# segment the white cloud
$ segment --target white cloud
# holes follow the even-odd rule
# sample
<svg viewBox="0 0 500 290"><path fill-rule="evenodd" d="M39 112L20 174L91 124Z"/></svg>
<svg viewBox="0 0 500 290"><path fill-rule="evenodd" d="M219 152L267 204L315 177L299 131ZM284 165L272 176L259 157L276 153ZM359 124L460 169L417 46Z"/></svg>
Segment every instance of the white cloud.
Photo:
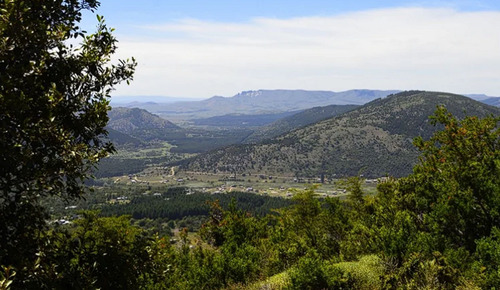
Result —
<svg viewBox="0 0 500 290"><path fill-rule="evenodd" d="M139 63L134 81L130 87L121 86L115 95L156 95L206 97L217 95L231 96L242 90L269 88L324 90L344 90L358 88L389 89L421 89L468 93L474 92L500 95L500 12L460 12L450 9L400 8L365 11L327 17L308 17L289 19L271 19L259 18L247 23L222 23L206 22L190 19L164 25L143 28L148 37L137 35L119 35L119 57L135 56Z"/></svg>

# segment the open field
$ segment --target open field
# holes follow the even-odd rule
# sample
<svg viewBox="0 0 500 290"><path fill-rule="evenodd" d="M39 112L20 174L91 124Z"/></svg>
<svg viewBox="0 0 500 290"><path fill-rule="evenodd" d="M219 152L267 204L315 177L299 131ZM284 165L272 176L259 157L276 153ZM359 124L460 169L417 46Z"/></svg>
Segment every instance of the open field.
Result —
<svg viewBox="0 0 500 290"><path fill-rule="evenodd" d="M142 184L170 187L173 186L179 186L186 187L198 192L213 193L224 193L238 191L244 191L262 195L266 195L278 197L291 197L294 191L308 188L312 186L317 186L316 192L321 196L339 197L343 197L349 193L339 183L340 179L326 180L322 183L319 178L297 178L289 176L270 176L262 174L252 174L232 175L212 173L186 172L176 170L175 167L166 167L152 166L139 173L114 177L106 179L107 183L126 185L132 186ZM377 180L369 179L363 183L363 188L367 194L374 194L376 189Z"/></svg>

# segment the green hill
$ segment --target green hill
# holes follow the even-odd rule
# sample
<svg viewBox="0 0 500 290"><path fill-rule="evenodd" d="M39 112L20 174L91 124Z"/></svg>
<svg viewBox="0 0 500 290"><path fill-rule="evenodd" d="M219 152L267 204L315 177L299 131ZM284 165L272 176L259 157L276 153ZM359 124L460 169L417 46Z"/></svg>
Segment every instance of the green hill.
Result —
<svg viewBox="0 0 500 290"><path fill-rule="evenodd" d="M328 105L330 106L315 107L278 120L266 126L259 128L244 141L244 143L257 143L264 140L272 138L291 131L338 115L352 110L358 107L357 105Z"/></svg>
<svg viewBox="0 0 500 290"><path fill-rule="evenodd" d="M414 91L400 93L376 100L354 110L333 118L322 121L256 145L246 145L230 146L200 155L183 163L182 167L191 171L281 174L293 174L299 176L318 176L322 174L332 177L356 175L361 169L366 177L378 177L388 174L394 176L404 176L410 173L412 166L416 163L418 153L412 143L413 137L420 136L427 138L437 129L429 124L429 116L433 114L437 105L444 105L451 113L460 118L466 115L484 116L489 114L500 115L500 109L483 104L466 97L447 93Z"/></svg>
<svg viewBox="0 0 500 290"><path fill-rule="evenodd" d="M138 130L151 129L179 129L179 127L167 120L166 120L143 109L136 108L132 108L116 107L111 110L108 114L109 118L108 127L120 132L128 134Z"/></svg>

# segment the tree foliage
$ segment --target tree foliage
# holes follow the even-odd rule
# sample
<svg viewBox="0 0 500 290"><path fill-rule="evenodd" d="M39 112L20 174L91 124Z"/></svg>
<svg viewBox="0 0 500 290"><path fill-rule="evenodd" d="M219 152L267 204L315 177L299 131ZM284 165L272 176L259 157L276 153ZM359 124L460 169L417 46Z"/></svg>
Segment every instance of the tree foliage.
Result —
<svg viewBox="0 0 500 290"><path fill-rule="evenodd" d="M57 229L47 232L44 238L45 242L41 247L34 272L24 287L31 288L84 289L88 288L111 289L135 288L142 283L143 274L149 272L150 260L148 250L151 246L152 238L147 236L138 228L130 225L130 220L128 216L100 218L97 212L82 212L82 218L76 221L70 231L63 229Z"/></svg>
<svg viewBox="0 0 500 290"><path fill-rule="evenodd" d="M0 164L0 245L0 264L21 266L32 258L36 251L37 232L44 227L44 210L38 202L41 196L56 195L66 198L80 197L85 190L83 182L89 175L89 171L99 159L113 151L113 146L100 140L106 133L105 126L108 120L109 96L115 85L121 82L131 80L135 65L135 60L111 62L111 57L116 50L116 42L111 29L106 26L102 17L98 16L97 31L93 34L87 34L78 26L84 10L94 11L100 4L94 0L64 0L30 1L0 0Z"/></svg>
<svg viewBox="0 0 500 290"><path fill-rule="evenodd" d="M444 124L444 130L438 132L426 142L421 139L416 139L416 145L422 152L421 158L422 162L414 168L414 173L403 182L403 187L411 201L409 208L419 214L423 215L423 224L435 234L439 236L444 246L464 247L468 250L474 250L476 246L476 240L482 237L489 236L493 227L500 225L500 130L497 126L500 118L489 117L482 119L475 117L467 117L459 121L441 106L432 119L434 123Z"/></svg>
<svg viewBox="0 0 500 290"><path fill-rule="evenodd" d="M376 208L373 240L376 245L374 249L391 261L397 270L386 277L391 285L399 287L405 283L415 288L430 287L451 289L466 281L479 285L498 286L495 251L498 247L497 230L499 223L499 211L500 129L498 125L500 118L491 116L482 119L472 116L460 120L453 116L443 107L438 107L435 115L431 117L432 123L443 125L443 130L437 132L427 141L417 137L415 144L421 152L420 163L414 167L413 173L407 177L386 182L379 186L376 198Z"/></svg>

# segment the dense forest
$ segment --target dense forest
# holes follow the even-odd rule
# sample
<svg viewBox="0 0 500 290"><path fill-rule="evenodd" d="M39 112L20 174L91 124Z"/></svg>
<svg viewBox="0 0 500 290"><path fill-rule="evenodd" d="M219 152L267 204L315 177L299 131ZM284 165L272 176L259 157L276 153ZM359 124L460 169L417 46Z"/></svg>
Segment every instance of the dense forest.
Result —
<svg viewBox="0 0 500 290"><path fill-rule="evenodd" d="M225 209L233 200L238 204L238 208L257 216L263 216L269 213L274 209L278 209L290 204L290 200L281 198L261 196L254 193L237 192L225 194L208 194L196 193L186 195L183 191L182 194L172 195L167 194L170 190L160 196L142 196L134 197L131 202L120 206L106 206L102 208L101 213L107 216L131 215L134 219L151 218L149 219L166 218L173 220L180 219L187 216L206 216L210 213L208 203L218 201Z"/></svg>

